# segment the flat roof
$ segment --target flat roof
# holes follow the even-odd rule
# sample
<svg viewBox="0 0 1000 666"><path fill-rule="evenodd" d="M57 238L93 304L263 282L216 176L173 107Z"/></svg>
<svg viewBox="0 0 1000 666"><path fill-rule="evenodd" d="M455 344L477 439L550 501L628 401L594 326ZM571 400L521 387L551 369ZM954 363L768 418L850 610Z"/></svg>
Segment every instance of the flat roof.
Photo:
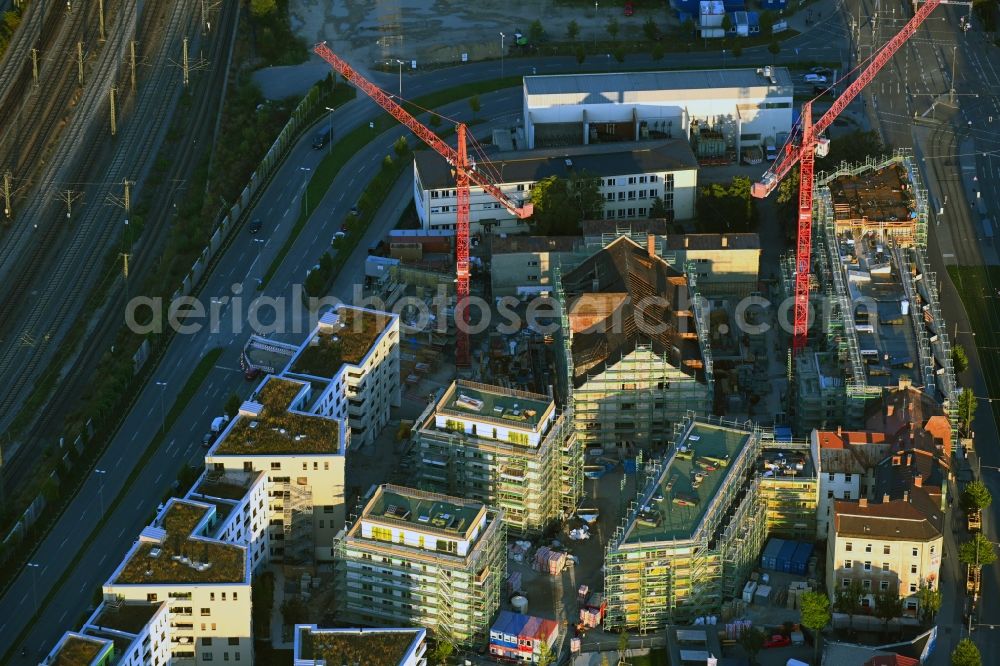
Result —
<svg viewBox="0 0 1000 666"><path fill-rule="evenodd" d="M666 241L667 250L724 250L761 249L760 240L758 233L730 233L726 234L706 233L699 234L672 234L667 236Z"/></svg>
<svg viewBox="0 0 1000 666"><path fill-rule="evenodd" d="M548 396L460 380L458 380L446 391L438 405L436 412L490 422L500 425L537 430L540 423L554 407L554 403Z"/></svg>
<svg viewBox="0 0 1000 666"><path fill-rule="evenodd" d="M404 524L410 528L444 534L454 537L464 537L478 521L486 509L484 503L441 495L402 487L384 485L365 509L362 520L392 524Z"/></svg>
<svg viewBox="0 0 1000 666"><path fill-rule="evenodd" d="M255 401L244 403L240 413L212 450L210 454L227 455L260 455L335 454L340 452L340 426L338 420L291 410L291 405L307 383L300 381L271 376L257 392Z"/></svg>
<svg viewBox="0 0 1000 666"><path fill-rule="evenodd" d="M61 643L51 662L51 666L89 666L109 644L101 640L76 634L65 634Z"/></svg>
<svg viewBox="0 0 1000 666"><path fill-rule="evenodd" d="M583 238L575 236L562 236L558 237L544 236L509 235L505 237L497 236L490 239L490 251L494 255L521 253L572 252L583 243Z"/></svg>
<svg viewBox="0 0 1000 666"><path fill-rule="evenodd" d="M363 664L367 666L398 666L413 649L421 634L421 629L315 629L309 626L299 626L300 639L297 643L298 650L295 656L296 660L323 660L330 666L339 666L343 664Z"/></svg>
<svg viewBox="0 0 1000 666"><path fill-rule="evenodd" d="M161 531L155 539L141 541L118 572L114 584L159 584L240 583L246 580L246 551L243 547L203 538L195 538L193 532L200 525L209 509L184 500L171 500L153 527Z"/></svg>
<svg viewBox="0 0 1000 666"><path fill-rule="evenodd" d="M380 314L357 308L343 306L335 312L324 315L316 329L305 342L302 350L294 360L288 371L297 374L302 374L330 379L336 376L344 364L358 365L392 321L392 316L388 314Z"/></svg>
<svg viewBox="0 0 1000 666"><path fill-rule="evenodd" d="M794 82L789 71L786 67L771 67L776 83L772 83L756 68L744 68L602 73L524 76L524 88L527 95L589 94L595 96L586 98L586 103L617 103L628 102L627 93L671 91L678 92L727 88L788 87L789 96Z"/></svg>
<svg viewBox="0 0 1000 666"><path fill-rule="evenodd" d="M130 602L117 605L110 605L105 602L101 606L99 615L92 620L91 625L103 629L111 629L130 634L138 634L152 619L165 603L136 603Z"/></svg>
<svg viewBox="0 0 1000 666"><path fill-rule="evenodd" d="M237 501L242 500L263 472L236 474L229 472L224 474L212 473L207 473L202 476L188 494L200 495L222 499Z"/></svg>
<svg viewBox="0 0 1000 666"><path fill-rule="evenodd" d="M889 222L904 225L916 225L916 202L911 184L903 166L899 164L893 164L882 168L868 171L857 176L845 175L832 179L828 184L834 209L834 216L837 221Z"/></svg>
<svg viewBox="0 0 1000 666"><path fill-rule="evenodd" d="M668 171L694 170L698 168L698 162L687 140L672 139L656 141L613 143L489 154L489 158L501 176L500 183L536 182L550 176L567 178L571 175L585 172L593 176L613 176ZM454 180L450 166L436 151L424 150L414 152L415 163L423 187L428 190L454 189Z"/></svg>
<svg viewBox="0 0 1000 666"><path fill-rule="evenodd" d="M712 501L729 476L730 469L752 436L749 432L719 425L694 422L678 445L676 451L657 479L644 493L651 499L632 515L624 543L636 543L690 538L696 530Z"/></svg>

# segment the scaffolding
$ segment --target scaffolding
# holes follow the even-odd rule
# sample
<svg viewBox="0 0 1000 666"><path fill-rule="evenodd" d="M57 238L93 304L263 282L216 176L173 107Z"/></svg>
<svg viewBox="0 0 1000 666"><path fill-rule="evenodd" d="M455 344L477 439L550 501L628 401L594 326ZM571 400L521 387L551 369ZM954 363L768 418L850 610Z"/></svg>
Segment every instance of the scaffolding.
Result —
<svg viewBox="0 0 1000 666"><path fill-rule="evenodd" d="M311 487L287 481L282 484L281 496L282 500L282 528L284 540L284 560L286 564L307 564L312 562L314 558L313 501Z"/></svg>

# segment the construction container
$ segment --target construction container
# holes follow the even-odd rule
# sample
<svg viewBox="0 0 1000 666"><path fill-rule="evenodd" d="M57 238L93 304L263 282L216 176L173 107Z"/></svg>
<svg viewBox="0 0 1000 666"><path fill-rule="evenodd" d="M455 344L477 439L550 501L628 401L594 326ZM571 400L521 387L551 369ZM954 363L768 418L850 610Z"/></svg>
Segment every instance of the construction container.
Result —
<svg viewBox="0 0 1000 666"><path fill-rule="evenodd" d="M767 585L759 585L756 590L754 597L754 603L760 603L765 602L769 600L771 592L771 587Z"/></svg>
<svg viewBox="0 0 1000 666"><path fill-rule="evenodd" d="M757 582L753 581L748 581L745 586L743 592L742 598L744 602L748 603L752 603L754 595L758 586Z"/></svg>
<svg viewBox="0 0 1000 666"><path fill-rule="evenodd" d="M777 563L778 556L785 542L783 539L775 538L771 538L766 545L761 557L761 568L775 570L778 568Z"/></svg>
<svg viewBox="0 0 1000 666"><path fill-rule="evenodd" d="M508 594L514 594L521 591L522 579L522 574L519 572L512 572L508 577Z"/></svg>
<svg viewBox="0 0 1000 666"><path fill-rule="evenodd" d="M520 595L516 595L511 598L511 604L515 611L522 614L527 612L528 608L528 600L526 596Z"/></svg>
<svg viewBox="0 0 1000 666"><path fill-rule="evenodd" d="M800 575L805 575L807 572L809 560L812 554L813 548L813 544L804 542L799 542L791 561L791 572Z"/></svg>
<svg viewBox="0 0 1000 666"><path fill-rule="evenodd" d="M774 569L778 571L791 572L792 562L798 543L793 541L785 541L782 546L777 558L776 565Z"/></svg>

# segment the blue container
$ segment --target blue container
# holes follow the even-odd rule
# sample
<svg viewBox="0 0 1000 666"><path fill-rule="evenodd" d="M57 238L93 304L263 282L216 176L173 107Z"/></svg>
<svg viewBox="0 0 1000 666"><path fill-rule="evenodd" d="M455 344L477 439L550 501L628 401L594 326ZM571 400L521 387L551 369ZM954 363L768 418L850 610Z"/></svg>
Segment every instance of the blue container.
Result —
<svg viewBox="0 0 1000 666"><path fill-rule="evenodd" d="M792 431L790 427L786 426L779 426L774 428L774 437L776 441L789 442L792 440ZM778 141L779 146L783 144L783 141Z"/></svg>
<svg viewBox="0 0 1000 666"><path fill-rule="evenodd" d="M777 559L775 570L786 572L791 572L792 560L798 544L793 541L786 541L783 545Z"/></svg>
<svg viewBox="0 0 1000 666"><path fill-rule="evenodd" d="M800 542L797 547L792 560L792 572L801 575L806 575L809 560L813 550L813 544L804 542Z"/></svg>
<svg viewBox="0 0 1000 666"><path fill-rule="evenodd" d="M637 470L637 463L635 458L628 458L623 461L624 472L627 474L635 474Z"/></svg>
<svg viewBox="0 0 1000 666"><path fill-rule="evenodd" d="M787 5L787 0L761 0L760 7L764 10L779 11L785 9Z"/></svg>
<svg viewBox="0 0 1000 666"><path fill-rule="evenodd" d="M771 538L766 545L761 557L761 568L774 570L776 567L777 558L785 542L783 539L775 538Z"/></svg>

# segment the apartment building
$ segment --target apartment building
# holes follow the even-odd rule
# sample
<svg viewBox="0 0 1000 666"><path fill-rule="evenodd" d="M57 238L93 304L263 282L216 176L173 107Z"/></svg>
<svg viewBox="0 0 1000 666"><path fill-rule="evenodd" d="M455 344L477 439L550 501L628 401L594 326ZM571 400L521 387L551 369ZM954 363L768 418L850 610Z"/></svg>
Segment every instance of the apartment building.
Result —
<svg viewBox="0 0 1000 666"><path fill-rule="evenodd" d="M683 220L693 218L697 184L698 163L687 139L665 139L656 141L600 144L527 151L504 152L490 155L490 160L498 169L496 186L513 202L529 201L536 182L551 176L568 179L576 175L584 175L600 178L599 190L604 200L602 217L621 220L647 218L656 199L660 199L671 219ZM424 230L454 229L457 209L457 193L451 167L434 151L417 151L414 156L414 197L418 217ZM470 193L470 233L522 233L530 231L528 223L515 217L482 188L472 186Z"/></svg>
<svg viewBox="0 0 1000 666"><path fill-rule="evenodd" d="M334 398L329 390L314 390L312 383L269 375L235 416L205 456L206 475L212 478L230 479L245 473L266 473L267 491L267 560L288 564L304 564L333 561L332 542L344 519L344 468L349 432L344 419L322 415L333 411Z"/></svg>
<svg viewBox="0 0 1000 666"><path fill-rule="evenodd" d="M349 444L356 448L372 443L388 422L391 408L400 406L399 357L399 320L398 315L341 304L323 315L315 328L301 344L290 344L253 335L245 347L241 360L243 367L312 384L315 395L310 412L322 416L346 421L350 429Z"/></svg>
<svg viewBox="0 0 1000 666"><path fill-rule="evenodd" d="M552 269L560 265L566 265L566 260L575 253L582 250L583 243L580 237L558 237L512 235L503 237L497 236L489 239L490 264L489 272L493 297L512 296L523 298L553 291Z"/></svg>
<svg viewBox="0 0 1000 666"><path fill-rule="evenodd" d="M333 666L362 664L366 666L426 666L426 630L421 628L349 629L335 629L321 628L316 625L299 625L295 626L293 666Z"/></svg>
<svg viewBox="0 0 1000 666"><path fill-rule="evenodd" d="M417 484L420 488L481 501L502 509L507 529L521 535L535 534L575 509L582 495L583 458L570 415L559 413L553 400L548 396L459 380L452 383L436 402L430 404L417 420L414 431L418 450Z"/></svg>
<svg viewBox="0 0 1000 666"><path fill-rule="evenodd" d="M151 525L145 528L103 587L104 607L168 603L169 663L187 663L200 665L208 662L235 661L253 663L253 641L251 629L251 582L252 564L245 545L220 541L218 533L231 529L231 516L222 516L214 503L169 499ZM264 513L262 500L255 508L258 513Z"/></svg>
<svg viewBox="0 0 1000 666"><path fill-rule="evenodd" d="M656 252L652 235L645 248L623 235L557 279L557 295L562 307L561 343L565 346L565 386L560 386L561 393L571 397L578 438L583 446L610 449L624 445L646 446L666 443L671 437L673 424L681 421L689 411L708 415L713 406L713 375L712 362L703 299L690 291L684 275L667 264Z"/></svg>
<svg viewBox="0 0 1000 666"><path fill-rule="evenodd" d="M893 449L895 445L891 438L880 432L850 431L839 428L834 431L815 430L811 433L810 444L813 458L816 462L819 481L819 498L815 538L825 540L836 500L854 501L863 498L873 499L875 483L875 468Z"/></svg>
<svg viewBox="0 0 1000 666"><path fill-rule="evenodd" d="M506 531L501 512L478 502L391 485L374 487L354 523L345 527L335 540L337 589L335 600L338 621L374 626L422 626L439 638L463 645L486 640L492 618L499 607L501 588L506 576Z"/></svg>
<svg viewBox="0 0 1000 666"><path fill-rule="evenodd" d="M70 664L129 666L160 666L170 663L171 653L168 603L164 601L153 603L136 602L126 603L120 600L103 601L93 613L79 632L67 632L41 663L45 665Z"/></svg>
<svg viewBox="0 0 1000 666"><path fill-rule="evenodd" d="M754 233L734 233L730 234L675 234L665 237L661 255L682 272L690 272L696 280L699 293L709 298L722 297L743 298L757 291L761 248L759 236Z"/></svg>

